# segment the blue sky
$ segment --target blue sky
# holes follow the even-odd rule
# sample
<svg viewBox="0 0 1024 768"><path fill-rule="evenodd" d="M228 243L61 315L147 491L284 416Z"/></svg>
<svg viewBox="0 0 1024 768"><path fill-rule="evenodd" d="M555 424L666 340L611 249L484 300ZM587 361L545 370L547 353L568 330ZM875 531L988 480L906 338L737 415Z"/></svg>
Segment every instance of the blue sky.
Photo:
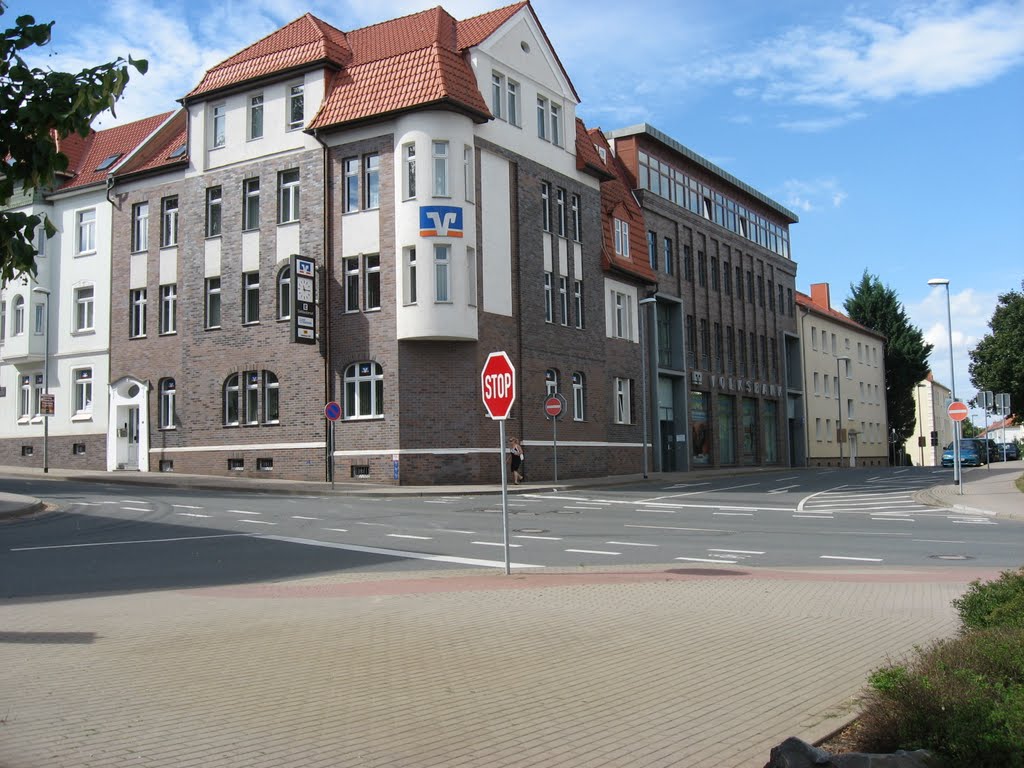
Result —
<svg viewBox="0 0 1024 768"><path fill-rule="evenodd" d="M931 361L937 379L948 386L950 371L945 291L927 286L929 277L950 278L957 394L965 398L975 395L968 374L968 350L984 335L999 294L1022 286L1024 263L1024 2L934 0L842 3L817 0L726 0L720 3L591 0L584 5L566 0L534 0L533 6L582 99L578 113L589 125L612 129L646 121L798 213L801 221L790 230L801 291L818 282L830 283L834 306L841 309L850 287L866 270L897 291L912 320L936 346ZM430 7L436 3L395 0L255 0L161 4L145 0L114 0L100 4L12 0L5 23L23 12L58 21L45 65L70 70L129 54L150 60L150 74L133 80L117 115L122 121L173 109L205 69L308 10L345 31ZM505 5L504 1L455 0L441 4L459 19ZM637 21L623 21L627 9ZM108 115L98 126L115 124Z"/></svg>

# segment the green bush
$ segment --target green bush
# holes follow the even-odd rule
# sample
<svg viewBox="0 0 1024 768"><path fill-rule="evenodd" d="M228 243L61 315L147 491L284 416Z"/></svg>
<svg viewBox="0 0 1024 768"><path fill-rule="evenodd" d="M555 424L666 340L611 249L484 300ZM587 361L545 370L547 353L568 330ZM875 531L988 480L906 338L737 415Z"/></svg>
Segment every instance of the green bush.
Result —
<svg viewBox="0 0 1024 768"><path fill-rule="evenodd" d="M984 629L994 627L1011 627L1024 628L1024 567L1014 571L1004 571L997 580L982 583L978 580L973 581L964 595L953 602L962 622L962 631Z"/></svg>
<svg viewBox="0 0 1024 768"><path fill-rule="evenodd" d="M864 709L860 722L858 749L868 752L890 752L900 749L928 749L951 765L978 768L1024 768L1024 629L1000 627L975 631L916 650L910 662L880 668L871 675L864 699Z"/></svg>

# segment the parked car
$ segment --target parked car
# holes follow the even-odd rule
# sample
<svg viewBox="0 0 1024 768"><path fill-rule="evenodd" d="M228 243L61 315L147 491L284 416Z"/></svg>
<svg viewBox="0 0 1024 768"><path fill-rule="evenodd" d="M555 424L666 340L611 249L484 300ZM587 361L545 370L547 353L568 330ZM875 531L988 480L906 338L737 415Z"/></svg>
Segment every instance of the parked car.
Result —
<svg viewBox="0 0 1024 768"><path fill-rule="evenodd" d="M1016 443L1003 443L997 444L998 454L998 460L1002 461L1019 460L1020 456L1019 449Z"/></svg>
<svg viewBox="0 0 1024 768"><path fill-rule="evenodd" d="M987 461L987 451L983 445L979 440L967 438L960 440L960 456L961 466L980 466ZM952 441L944 450L941 463L943 467L952 467L955 461L953 445Z"/></svg>
<svg viewBox="0 0 1024 768"><path fill-rule="evenodd" d="M1001 461L1001 453L999 452L997 443L992 438L974 438L976 439L987 447L987 459L986 464L995 461Z"/></svg>

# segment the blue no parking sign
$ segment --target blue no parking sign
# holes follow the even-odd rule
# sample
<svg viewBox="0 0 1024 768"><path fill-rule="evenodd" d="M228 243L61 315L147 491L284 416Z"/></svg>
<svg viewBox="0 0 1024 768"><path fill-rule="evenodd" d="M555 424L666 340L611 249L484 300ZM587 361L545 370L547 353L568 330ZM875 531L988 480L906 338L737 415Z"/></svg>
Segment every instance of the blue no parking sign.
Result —
<svg viewBox="0 0 1024 768"><path fill-rule="evenodd" d="M335 401L330 401L325 405L324 412L326 418L330 421L335 421L339 419L341 415L341 407L339 403Z"/></svg>

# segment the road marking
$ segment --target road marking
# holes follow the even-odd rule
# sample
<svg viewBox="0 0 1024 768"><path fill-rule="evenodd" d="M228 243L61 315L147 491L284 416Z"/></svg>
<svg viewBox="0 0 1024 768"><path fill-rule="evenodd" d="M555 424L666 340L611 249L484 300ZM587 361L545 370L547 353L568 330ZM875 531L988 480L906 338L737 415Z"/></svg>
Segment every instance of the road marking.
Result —
<svg viewBox="0 0 1024 768"><path fill-rule="evenodd" d="M642 547L657 547L660 546L656 544L644 543L624 542L616 541L607 541L604 543L611 545L625 546Z"/></svg>
<svg viewBox="0 0 1024 768"><path fill-rule="evenodd" d="M123 506L122 509L125 510L132 511L149 512L154 510L149 508L145 508L133 507Z"/></svg>
<svg viewBox="0 0 1024 768"><path fill-rule="evenodd" d="M692 491L647 499L646 502L655 502L660 500L715 492L733 490L741 488L756 486L761 485L760 481L732 486L728 486L719 488L710 488L696 491Z"/></svg>
<svg viewBox="0 0 1024 768"><path fill-rule="evenodd" d="M321 518L315 517L304 516L298 515L294 515L293 514L292 519L307 520L318 520Z"/></svg>
<svg viewBox="0 0 1024 768"><path fill-rule="evenodd" d="M624 527L629 528L655 529L668 530L675 530L701 532L712 532L731 533L731 531L720 529L714 529L692 528L686 527L664 526L631 524L625 524Z"/></svg>
<svg viewBox="0 0 1024 768"><path fill-rule="evenodd" d="M714 512L713 515L730 516L753 516L752 512L720 512Z"/></svg>
<svg viewBox="0 0 1024 768"><path fill-rule="evenodd" d="M775 482L781 482L790 480L797 479L800 477L798 476L792 476L790 477L777 478L776 477Z"/></svg>
<svg viewBox="0 0 1024 768"><path fill-rule="evenodd" d="M737 564L738 561L721 559L684 557L676 557L674 560L694 562L714 563L731 564Z"/></svg>
<svg viewBox="0 0 1024 768"><path fill-rule="evenodd" d="M325 528L322 530L341 532L348 532L348 529L334 528Z"/></svg>
<svg viewBox="0 0 1024 768"><path fill-rule="evenodd" d="M966 544L966 541L956 540L935 540L915 539L911 540L915 542L934 543Z"/></svg>
<svg viewBox="0 0 1024 768"><path fill-rule="evenodd" d="M456 529L439 529L442 531L447 532L451 532L465 534L470 534L475 535L476 533L475 531Z"/></svg>
<svg viewBox="0 0 1024 768"><path fill-rule="evenodd" d="M916 522L913 518L906 517L888 516L871 516L870 519L879 521L886 520L891 521Z"/></svg>
<svg viewBox="0 0 1024 768"><path fill-rule="evenodd" d="M490 546L502 547L505 545L501 542L472 541L471 543L479 545ZM516 544L508 544L509 547L521 547L524 545Z"/></svg>
<svg viewBox="0 0 1024 768"><path fill-rule="evenodd" d="M558 541L562 540L562 537L553 537L543 536L529 535L515 534L512 538L554 541Z"/></svg>
<svg viewBox="0 0 1024 768"><path fill-rule="evenodd" d="M355 525L356 524L367 526L384 527L392 527L391 525L387 524L376 523L359 521L355 521Z"/></svg>
<svg viewBox="0 0 1024 768"><path fill-rule="evenodd" d="M913 536L909 533L878 532L856 531L838 531L836 532L831 532L830 535L847 535L870 536Z"/></svg>
<svg viewBox="0 0 1024 768"><path fill-rule="evenodd" d="M447 504L450 502L447 500L424 500L423 503L432 504Z"/></svg>
<svg viewBox="0 0 1024 768"><path fill-rule="evenodd" d="M830 514L793 514L792 516L793 518L816 519L825 519L832 520L835 518Z"/></svg>
<svg viewBox="0 0 1024 768"><path fill-rule="evenodd" d="M661 490L672 490L684 488L695 487L705 485L710 485L710 482L701 482L697 483L683 483L667 486Z"/></svg>
<svg viewBox="0 0 1024 768"><path fill-rule="evenodd" d="M563 505L562 509L583 510L599 510L603 508L599 506L588 506L578 505L574 506L570 505Z"/></svg>
<svg viewBox="0 0 1024 768"><path fill-rule="evenodd" d="M130 504L136 504L153 503L146 500L130 500L122 499L113 503Z"/></svg>
<svg viewBox="0 0 1024 768"><path fill-rule="evenodd" d="M959 520L955 519L950 521L955 524L965 524L988 525L998 525L994 522L989 520Z"/></svg>
<svg viewBox="0 0 1024 768"><path fill-rule="evenodd" d="M708 551L711 552L719 552L735 554L763 555L766 551L748 551L744 550L722 549L709 548Z"/></svg>
<svg viewBox="0 0 1024 768"><path fill-rule="evenodd" d="M836 556L824 555L819 558L824 559L848 561L875 562L881 562L884 561L880 558L853 557L843 556Z"/></svg>
<svg viewBox="0 0 1024 768"><path fill-rule="evenodd" d="M595 554L600 555L621 555L621 552L605 551L596 550L576 549L566 549L565 552L570 553Z"/></svg>
<svg viewBox="0 0 1024 768"><path fill-rule="evenodd" d="M406 539L428 540L432 540L432 537L426 536L411 535L399 534L386 534L387 537L401 538Z"/></svg>
<svg viewBox="0 0 1024 768"><path fill-rule="evenodd" d="M252 512L243 510L231 509L227 510L227 512L232 513L244 515L258 515L263 514L258 512Z"/></svg>
<svg viewBox="0 0 1024 768"><path fill-rule="evenodd" d="M172 508L195 509L202 509L205 507L199 506L179 504L172 504Z"/></svg>
<svg viewBox="0 0 1024 768"><path fill-rule="evenodd" d="M239 533L233 534L224 534L208 535L141 540L114 541L44 546L13 548L8 551L12 552L21 551L49 550L53 549L124 545L158 543L233 537L247 537L251 534Z"/></svg>
<svg viewBox="0 0 1024 768"><path fill-rule="evenodd" d="M210 515L198 513L182 512L178 512L177 515L183 516L187 516L197 518L207 518L211 517Z"/></svg>
<svg viewBox="0 0 1024 768"><path fill-rule="evenodd" d="M418 559L439 562L488 567L501 568L506 567L504 561L498 561L440 555L365 546L292 537L265 534L261 535L249 534L256 538L330 548L409 559ZM511 566L521 568L540 568L544 566L521 563L510 563Z"/></svg>
<svg viewBox="0 0 1024 768"><path fill-rule="evenodd" d="M245 518L241 518L237 521L244 523L260 524L271 525L275 525L278 523L268 521L253 519Z"/></svg>
<svg viewBox="0 0 1024 768"><path fill-rule="evenodd" d="M772 490L766 492L769 494L788 493L790 488L798 488L799 486L798 484L796 485L785 486Z"/></svg>

